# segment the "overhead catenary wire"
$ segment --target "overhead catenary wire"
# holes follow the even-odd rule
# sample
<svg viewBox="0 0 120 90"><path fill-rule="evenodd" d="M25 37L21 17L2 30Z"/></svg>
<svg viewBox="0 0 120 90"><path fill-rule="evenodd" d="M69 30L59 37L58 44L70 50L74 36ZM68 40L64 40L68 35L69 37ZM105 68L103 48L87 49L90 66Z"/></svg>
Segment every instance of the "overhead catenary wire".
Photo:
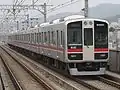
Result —
<svg viewBox="0 0 120 90"><path fill-rule="evenodd" d="M16 5L21 5L27 0L22 0Z"/></svg>
<svg viewBox="0 0 120 90"><path fill-rule="evenodd" d="M52 12L57 10L61 8L63 8L72 4L74 4L80 1L78 0L72 0L68 1L64 3L58 5L54 7L49 9L48 11L47 9L47 14L49 13L53 13ZM42 14L37 14L39 15L35 15L36 18L38 16Z"/></svg>
<svg viewBox="0 0 120 90"><path fill-rule="evenodd" d="M44 1L48 4L50 0L49 0Z"/></svg>
<svg viewBox="0 0 120 90"><path fill-rule="evenodd" d="M49 9L47 12L48 13L50 13L61 8L63 8L72 4L79 2L79 0L72 0L68 1L62 4L60 4L54 7Z"/></svg>
<svg viewBox="0 0 120 90"><path fill-rule="evenodd" d="M12 4L15 5L18 3L18 0L14 1L16 0L13 1L16 2Z"/></svg>
<svg viewBox="0 0 120 90"><path fill-rule="evenodd" d="M37 0L33 3L35 4L39 1Z"/></svg>

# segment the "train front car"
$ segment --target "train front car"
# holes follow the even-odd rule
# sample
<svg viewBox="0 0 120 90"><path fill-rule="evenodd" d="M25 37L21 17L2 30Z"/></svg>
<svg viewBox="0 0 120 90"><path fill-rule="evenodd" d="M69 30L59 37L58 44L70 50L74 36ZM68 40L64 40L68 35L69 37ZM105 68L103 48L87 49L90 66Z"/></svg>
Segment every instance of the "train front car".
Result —
<svg viewBox="0 0 120 90"><path fill-rule="evenodd" d="M66 52L67 52L66 56L69 63L69 71L71 75L104 75L105 73L107 62L109 56L108 41L108 22L104 20L94 19L84 19L77 21L67 22L67 48Z"/></svg>

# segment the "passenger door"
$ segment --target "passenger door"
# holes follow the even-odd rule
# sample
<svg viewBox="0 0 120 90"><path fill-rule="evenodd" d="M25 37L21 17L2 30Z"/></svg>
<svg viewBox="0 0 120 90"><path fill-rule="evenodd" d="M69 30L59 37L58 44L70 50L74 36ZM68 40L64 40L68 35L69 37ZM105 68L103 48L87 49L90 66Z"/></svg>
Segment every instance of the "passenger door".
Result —
<svg viewBox="0 0 120 90"><path fill-rule="evenodd" d="M83 42L84 40L83 51L83 60L94 60L94 51L93 38L93 34L94 36L93 32L93 28L85 28L83 29L84 35L83 33L84 37L83 40L84 38Z"/></svg>

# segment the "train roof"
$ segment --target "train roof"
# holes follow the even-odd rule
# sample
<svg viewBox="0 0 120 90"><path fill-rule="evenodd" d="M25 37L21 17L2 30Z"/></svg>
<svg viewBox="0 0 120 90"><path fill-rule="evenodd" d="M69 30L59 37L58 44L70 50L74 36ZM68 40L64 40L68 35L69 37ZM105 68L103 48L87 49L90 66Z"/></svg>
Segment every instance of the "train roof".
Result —
<svg viewBox="0 0 120 90"><path fill-rule="evenodd" d="M40 27L43 27L51 25L57 24L68 21L74 21L75 19L75 21L79 19L80 20L87 20L85 19L90 20L102 21L108 23L106 20L101 19L89 18L85 18L84 16L80 15L70 15L72 16L63 17L59 19L53 20L52 21L40 24Z"/></svg>
<svg viewBox="0 0 120 90"><path fill-rule="evenodd" d="M77 19L86 18L84 16L80 15L70 15L72 16L63 17L59 19L52 20L52 21L40 24L41 27L47 26L53 24L57 24L61 22L63 22L69 20Z"/></svg>
<svg viewBox="0 0 120 90"><path fill-rule="evenodd" d="M58 24L64 22L68 21L67 22L67 23L80 20L87 20L85 19L90 20L102 21L105 22L109 24L106 20L101 19L89 18L85 18L84 16L80 15L70 15L72 16L63 17L59 19L53 20L50 22L43 23L38 26L37 26L33 28L29 28L26 30L19 31L15 31L9 34L24 34L31 33L35 33L39 32L40 29L41 31L41 27L43 27L51 25Z"/></svg>

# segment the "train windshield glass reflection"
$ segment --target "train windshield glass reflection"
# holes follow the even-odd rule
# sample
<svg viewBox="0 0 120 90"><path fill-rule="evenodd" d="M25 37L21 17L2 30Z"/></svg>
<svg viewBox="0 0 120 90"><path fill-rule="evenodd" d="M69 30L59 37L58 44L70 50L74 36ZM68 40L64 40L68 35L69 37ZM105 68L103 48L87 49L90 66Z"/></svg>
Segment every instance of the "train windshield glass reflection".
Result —
<svg viewBox="0 0 120 90"><path fill-rule="evenodd" d="M95 32L94 31L95 37L95 48L107 48L108 46L108 24L104 22L101 22L95 21L95 28L94 26Z"/></svg>
<svg viewBox="0 0 120 90"><path fill-rule="evenodd" d="M68 44L81 44L82 46L82 22L78 21L80 22L77 22L69 23L67 29L67 38L68 42L67 40Z"/></svg>
<svg viewBox="0 0 120 90"><path fill-rule="evenodd" d="M84 45L93 45L93 32L92 28L85 28L84 31Z"/></svg>

